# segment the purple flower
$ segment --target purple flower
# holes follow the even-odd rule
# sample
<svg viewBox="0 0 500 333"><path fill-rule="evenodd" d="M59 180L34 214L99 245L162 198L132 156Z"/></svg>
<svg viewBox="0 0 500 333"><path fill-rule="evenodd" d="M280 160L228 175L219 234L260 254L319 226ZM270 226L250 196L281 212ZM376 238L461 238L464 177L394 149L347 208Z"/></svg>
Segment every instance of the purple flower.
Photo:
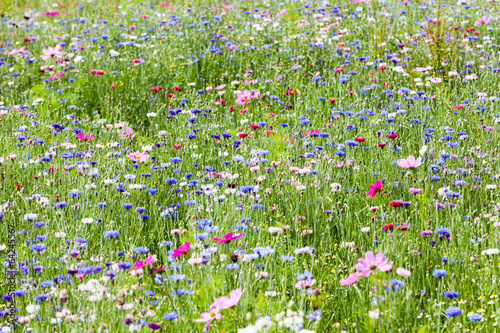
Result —
<svg viewBox="0 0 500 333"><path fill-rule="evenodd" d="M161 328L161 325L160 324L152 323L151 323L147 326L152 330L157 330Z"/></svg>
<svg viewBox="0 0 500 333"><path fill-rule="evenodd" d="M424 190L420 188L410 188L409 191L411 194L415 194L415 195L420 193Z"/></svg>

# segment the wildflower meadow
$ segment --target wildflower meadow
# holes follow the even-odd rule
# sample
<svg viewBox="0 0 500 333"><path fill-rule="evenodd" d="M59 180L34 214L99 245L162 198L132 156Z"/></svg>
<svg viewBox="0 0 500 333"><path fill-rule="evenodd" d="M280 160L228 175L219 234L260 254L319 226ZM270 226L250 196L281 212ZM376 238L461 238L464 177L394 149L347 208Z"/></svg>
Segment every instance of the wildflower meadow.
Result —
<svg viewBox="0 0 500 333"><path fill-rule="evenodd" d="M499 161L500 94L499 4L494 0L341 0L337 1L271 0L240 1L6 0L0 1L0 247L0 332L221 332L301 332L499 332L500 232Z"/></svg>

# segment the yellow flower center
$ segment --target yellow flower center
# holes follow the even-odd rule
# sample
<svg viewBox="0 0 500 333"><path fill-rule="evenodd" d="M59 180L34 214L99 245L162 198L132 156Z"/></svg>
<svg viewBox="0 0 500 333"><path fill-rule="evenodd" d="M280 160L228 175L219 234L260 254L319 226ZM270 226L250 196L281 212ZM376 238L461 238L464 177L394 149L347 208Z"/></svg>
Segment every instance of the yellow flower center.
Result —
<svg viewBox="0 0 500 333"><path fill-rule="evenodd" d="M210 316L213 317L215 317L216 313L212 312L210 312Z"/></svg>

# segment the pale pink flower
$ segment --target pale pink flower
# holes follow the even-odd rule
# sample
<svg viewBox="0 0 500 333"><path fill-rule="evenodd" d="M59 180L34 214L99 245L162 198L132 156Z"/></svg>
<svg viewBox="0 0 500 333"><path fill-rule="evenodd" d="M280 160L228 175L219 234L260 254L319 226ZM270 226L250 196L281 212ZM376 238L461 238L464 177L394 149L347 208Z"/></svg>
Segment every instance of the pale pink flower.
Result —
<svg viewBox="0 0 500 333"><path fill-rule="evenodd" d="M294 284L295 288L302 289L310 287L316 283L316 279L311 279L313 280L304 280L298 281L295 285Z"/></svg>
<svg viewBox="0 0 500 333"><path fill-rule="evenodd" d="M60 51L61 46L59 45L58 44L55 48L49 47L47 49L43 49L42 52L43 53L41 56L42 60L48 60L54 57L58 59L62 58L62 57L64 53Z"/></svg>
<svg viewBox="0 0 500 333"><path fill-rule="evenodd" d="M20 47L22 48L15 48L9 52L7 54L12 56L16 54L19 54L24 55L29 53L29 51L24 47Z"/></svg>
<svg viewBox="0 0 500 333"><path fill-rule="evenodd" d="M403 168L415 168L421 165L422 159L420 156L417 160L412 154L405 159L402 159L398 160L397 165Z"/></svg>
<svg viewBox="0 0 500 333"><path fill-rule="evenodd" d="M475 21L474 26L478 27L484 24L488 24L492 21L492 17L490 16L483 15L483 16L479 18Z"/></svg>
<svg viewBox="0 0 500 333"><path fill-rule="evenodd" d="M372 273L378 270L384 272L388 271L392 269L392 265L388 263L388 259L384 259L384 255L382 252L378 252L376 257L372 251L365 252L365 258L359 258L358 263L354 267L359 271L362 276L367 277Z"/></svg>
<svg viewBox="0 0 500 333"><path fill-rule="evenodd" d="M216 299L215 300L213 304L217 304L220 310L227 309L233 307L238 304L241 298L242 294L241 288L239 288L234 290L230 292L230 297L224 296L221 297Z"/></svg>
<svg viewBox="0 0 500 333"><path fill-rule="evenodd" d="M358 279L361 273L357 272L356 273L350 274L346 279L342 280L339 281L341 285L347 286L345 285L351 285L355 283Z"/></svg>
<svg viewBox="0 0 500 333"><path fill-rule="evenodd" d="M135 136L137 134L133 133L133 129L129 127L126 127L125 131L122 130L120 133L120 137L122 140L127 139L128 139L132 140Z"/></svg>
<svg viewBox="0 0 500 333"><path fill-rule="evenodd" d="M405 278L408 278L411 274L411 272L410 271L400 267L398 269L397 267L396 273L401 276Z"/></svg>
<svg viewBox="0 0 500 333"><path fill-rule="evenodd" d="M141 152L137 151L137 152L129 154L129 158L134 162L143 162L147 161L147 160L149 156L146 152Z"/></svg>
<svg viewBox="0 0 500 333"><path fill-rule="evenodd" d="M246 90L241 93L237 94L236 100L236 104L243 105L247 102L251 100L252 96L251 92L247 90Z"/></svg>
<svg viewBox="0 0 500 333"><path fill-rule="evenodd" d="M200 317L199 319L195 319L194 322L204 322L206 323L211 321L215 319L221 319L221 315L219 312L220 308L219 308L218 304L214 303L210 307L208 312L201 313Z"/></svg>
<svg viewBox="0 0 500 333"><path fill-rule="evenodd" d="M203 263L203 258L190 258L189 260L188 258L188 263L191 265L199 265Z"/></svg>

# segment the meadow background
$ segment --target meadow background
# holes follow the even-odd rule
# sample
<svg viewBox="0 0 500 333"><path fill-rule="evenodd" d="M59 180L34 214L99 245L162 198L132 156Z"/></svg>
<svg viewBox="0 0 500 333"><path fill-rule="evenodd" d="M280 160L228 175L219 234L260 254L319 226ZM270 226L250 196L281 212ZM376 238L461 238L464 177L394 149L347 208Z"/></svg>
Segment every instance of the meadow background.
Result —
<svg viewBox="0 0 500 333"><path fill-rule="evenodd" d="M498 160L499 88L498 3L494 1L191 1L3 1L0 5L0 178L0 255L7 258L8 223L16 224L17 256L15 267L2 266L0 321L2 332L200 332L496 332L500 313L498 302L498 228L500 164ZM4 279L17 270L17 289L11 293ZM8 304L13 297L17 306L15 326L9 321Z"/></svg>

